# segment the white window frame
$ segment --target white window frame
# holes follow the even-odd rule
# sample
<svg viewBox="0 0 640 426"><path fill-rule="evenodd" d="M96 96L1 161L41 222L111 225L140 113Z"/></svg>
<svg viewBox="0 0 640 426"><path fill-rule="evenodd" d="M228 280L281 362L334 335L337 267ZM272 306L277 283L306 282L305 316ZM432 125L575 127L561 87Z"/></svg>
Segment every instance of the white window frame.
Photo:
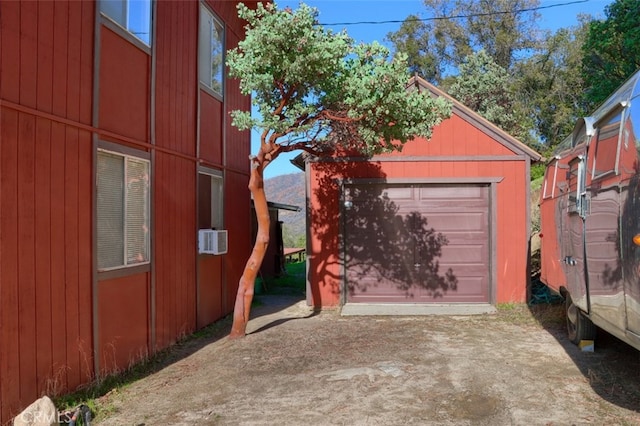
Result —
<svg viewBox="0 0 640 426"><path fill-rule="evenodd" d="M152 40L152 20L153 0L99 0L99 9L101 14L138 40L150 48Z"/></svg>
<svg viewBox="0 0 640 426"><path fill-rule="evenodd" d="M558 160L557 158L553 160L553 165L549 164L546 169L544 178L543 199L553 198L555 195L555 190L558 168ZM551 175L553 167L553 177Z"/></svg>
<svg viewBox="0 0 640 426"><path fill-rule="evenodd" d="M199 43L198 50L198 62L199 80L202 86L214 96L223 99L225 84L225 47L226 43L225 36L226 31L223 21L216 16L204 3L200 3L199 31L198 36ZM219 48L221 59L215 70L213 65L214 51Z"/></svg>
<svg viewBox="0 0 640 426"><path fill-rule="evenodd" d="M101 155L105 155L122 158L124 170L123 181L120 182L121 187L113 190L122 190L122 226L120 236L122 244L122 261L118 264L102 265L100 249L101 228L101 211L105 208L99 204L100 190L100 172L99 167L96 167L96 199L97 210L96 214L97 222L97 233L96 237L97 245L97 253L96 258L98 271L101 272L125 268L135 267L149 264L151 256L150 241L151 203L151 172L150 161L144 154L139 156L132 153L102 148L98 148L97 157L97 161L99 165ZM130 248L128 235L129 213L129 191L130 186L125 184L129 179L128 171L131 167L133 163L144 164L146 167L146 172L143 178L147 181L143 189L145 198L143 207L144 211L143 215L142 236L144 245L142 254L143 258L139 260L131 258L128 254Z"/></svg>

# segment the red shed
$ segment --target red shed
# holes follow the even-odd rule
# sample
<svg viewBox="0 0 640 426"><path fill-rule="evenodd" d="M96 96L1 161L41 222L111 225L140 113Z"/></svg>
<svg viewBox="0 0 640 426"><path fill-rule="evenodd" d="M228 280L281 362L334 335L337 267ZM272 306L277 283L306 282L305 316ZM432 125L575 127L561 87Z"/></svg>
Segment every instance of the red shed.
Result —
<svg viewBox="0 0 640 426"><path fill-rule="evenodd" d="M250 99L240 93L239 82L225 77L224 52L237 44L245 34L233 1L180 1L124 0L104 2L84 1L0 1L0 349L0 425L42 394L55 395L69 391L111 372L123 369L232 311L238 281L251 247L250 195L248 191L250 134L230 126L229 110L250 108ZM216 236L215 245L199 251L199 236Z"/></svg>
<svg viewBox="0 0 640 426"><path fill-rule="evenodd" d="M309 160L306 165L307 193L310 203L308 248L308 301L315 307L343 306L343 313L367 312L367 307L374 307L373 312L417 312L441 307L465 307L468 311L489 310L498 302L525 302L526 294L530 226L529 211L530 162L541 160L539 154L421 78L412 77L409 90L427 90L434 96L445 96L453 102L453 115L435 128L431 140L417 139L406 144L402 152L368 158L349 157Z"/></svg>

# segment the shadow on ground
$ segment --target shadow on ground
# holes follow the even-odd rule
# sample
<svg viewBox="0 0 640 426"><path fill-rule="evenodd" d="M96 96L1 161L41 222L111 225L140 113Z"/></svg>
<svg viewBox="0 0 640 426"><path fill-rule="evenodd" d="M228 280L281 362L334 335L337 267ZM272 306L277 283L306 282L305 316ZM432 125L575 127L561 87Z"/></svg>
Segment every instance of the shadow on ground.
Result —
<svg viewBox="0 0 640 426"><path fill-rule="evenodd" d="M550 297L528 305L533 316L548 333L555 338L582 373L585 379L596 393L605 400L620 407L635 411L640 413L640 352L603 330L599 329L595 342L595 350L591 352L584 352L569 340L567 336L564 300L559 296L550 293ZM532 278L532 288L543 286L539 291L546 289L543 284L538 281L536 276Z"/></svg>

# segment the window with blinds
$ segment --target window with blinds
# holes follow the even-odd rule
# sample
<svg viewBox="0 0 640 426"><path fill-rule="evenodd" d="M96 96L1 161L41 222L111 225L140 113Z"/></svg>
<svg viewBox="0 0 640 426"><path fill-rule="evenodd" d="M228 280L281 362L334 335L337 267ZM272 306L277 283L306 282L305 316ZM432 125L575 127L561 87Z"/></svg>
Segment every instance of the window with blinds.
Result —
<svg viewBox="0 0 640 426"><path fill-rule="evenodd" d="M149 172L149 161L131 156L107 151L99 150L97 156L97 253L99 270L107 270L150 262L150 242L149 233L150 211Z"/></svg>

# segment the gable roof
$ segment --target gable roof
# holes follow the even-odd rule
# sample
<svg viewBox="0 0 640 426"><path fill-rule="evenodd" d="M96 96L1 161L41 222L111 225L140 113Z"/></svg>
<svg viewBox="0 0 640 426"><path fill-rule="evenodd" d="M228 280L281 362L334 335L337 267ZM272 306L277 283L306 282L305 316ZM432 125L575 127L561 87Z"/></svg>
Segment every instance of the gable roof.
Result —
<svg viewBox="0 0 640 426"><path fill-rule="evenodd" d="M449 100L452 104L452 112L459 117L473 126L477 128L510 150L517 154L529 156L532 161L540 161L544 158L538 153L494 124L443 91L419 76L416 75L411 77L407 86L407 90L417 90L421 91L426 90L430 92L433 97L442 97Z"/></svg>
<svg viewBox="0 0 640 426"><path fill-rule="evenodd" d="M452 112L459 117L468 123L484 133L516 154L528 156L533 162L544 161L543 156L480 115L451 96L419 76L415 75L409 79L407 86L407 90L417 90L421 91L425 90L435 97L443 97L449 100L452 104ZM293 165L303 171L305 170L305 162L313 156L306 152L302 152L294 158L290 160Z"/></svg>

